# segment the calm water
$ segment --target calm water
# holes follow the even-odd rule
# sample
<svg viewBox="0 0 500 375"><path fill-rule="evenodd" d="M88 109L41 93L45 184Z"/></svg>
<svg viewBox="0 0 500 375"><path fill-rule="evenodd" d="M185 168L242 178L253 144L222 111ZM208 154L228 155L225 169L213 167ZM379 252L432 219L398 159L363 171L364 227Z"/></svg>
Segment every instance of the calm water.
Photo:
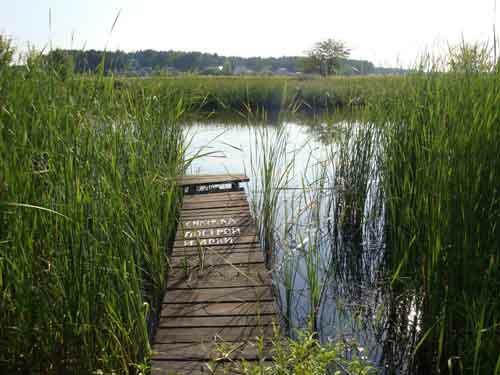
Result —
<svg viewBox="0 0 500 375"><path fill-rule="evenodd" d="M398 374L405 372L408 355L411 349L411 340L404 337L412 330L407 320L401 324L393 319L395 313L411 318L411 309L407 305L401 308L385 287L383 225L384 207L381 203L375 160L367 160L371 176L366 187L366 198L361 209L363 218L359 231L347 231L340 224L347 200L343 195L350 178L342 157L342 147L355 148L349 143L341 144L336 129L361 126L361 124L340 122L336 124L317 123L313 125L290 121L284 124L286 131L286 154L280 166L293 165L285 189L280 190L277 222L275 230L276 242L273 280L279 296L279 302L289 334L293 336L295 328L306 327L311 310L311 284L316 280L320 285L317 328L322 341L337 340L355 344L345 353L348 357L353 353L370 361L379 368L394 368ZM247 125L212 122L188 124L184 133L190 142L188 154L210 154L196 159L192 164L189 173L246 173L252 181L246 186L251 203L261 195L259 173L254 173L256 161L265 151L265 143L272 139L277 127L275 123L259 128ZM267 132L266 142L262 132Z"/></svg>
<svg viewBox="0 0 500 375"><path fill-rule="evenodd" d="M256 146L259 141L259 131L253 126L241 124L222 124L215 122L208 123L195 123L186 127L186 137L190 143L188 155L194 155L198 153L213 153L195 160L190 169L190 173L238 173L251 171L252 158L255 154ZM324 152L324 146L317 137L312 136L310 126L289 122L286 126L289 137L288 152L295 156L295 169L299 172L304 171L308 161L311 157L317 161L321 160ZM275 126L269 123L268 128L271 132ZM299 186L297 180L290 186Z"/></svg>

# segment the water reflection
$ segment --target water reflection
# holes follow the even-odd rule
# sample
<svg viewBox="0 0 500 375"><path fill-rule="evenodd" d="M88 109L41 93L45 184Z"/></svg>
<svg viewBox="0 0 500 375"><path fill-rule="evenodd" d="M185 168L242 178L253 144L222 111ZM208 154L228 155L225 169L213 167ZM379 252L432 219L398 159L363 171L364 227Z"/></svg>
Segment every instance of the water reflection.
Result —
<svg viewBox="0 0 500 375"><path fill-rule="evenodd" d="M358 344L351 346L352 351L369 360L385 373L406 373L417 325L415 314L411 309L413 296L395 297L389 288L385 273L384 222L385 208L383 202L378 165L381 152L376 131L366 123L318 118L303 122L284 118L283 122L286 140L285 156L278 162L277 169L286 167L291 160L292 167L284 185L280 187L274 234L274 249L273 276L286 331L293 336L295 328L306 327L313 315L313 323L322 341L337 340ZM195 160L191 166L190 173L238 173L244 171L252 180L246 187L255 208L259 207L258 201L262 193L262 176L256 172L255 163L259 155L265 152L265 142L272 142L279 125L275 121L254 126L242 121L237 123L215 121L186 124L185 135L190 141L188 154L192 155L198 152L211 154Z"/></svg>

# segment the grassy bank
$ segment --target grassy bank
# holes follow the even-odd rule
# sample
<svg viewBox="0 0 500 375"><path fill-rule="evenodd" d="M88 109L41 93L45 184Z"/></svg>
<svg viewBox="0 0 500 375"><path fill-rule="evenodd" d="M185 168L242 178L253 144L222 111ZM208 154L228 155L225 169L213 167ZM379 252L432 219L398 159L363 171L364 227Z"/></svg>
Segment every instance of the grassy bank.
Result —
<svg viewBox="0 0 500 375"><path fill-rule="evenodd" d="M149 94L117 88L112 80L96 77L86 82L71 76L63 77L32 62L28 67L14 70L5 65L0 68L0 373L96 373L122 373L143 368L150 349L148 331L164 287L166 245L174 234L178 193L172 178L182 169L182 136L177 124L184 108L176 97L165 93Z"/></svg>
<svg viewBox="0 0 500 375"><path fill-rule="evenodd" d="M284 108L307 112L314 112L333 111L339 108L357 107L369 101L373 96L384 96L386 92L397 90L401 77L392 76L380 77L332 77L327 79L315 77L298 78L294 77L267 77L261 76L219 77L193 76L186 75L179 77L134 78L120 79L118 85L143 90L165 90L180 94L194 106L205 112L215 112L219 113L241 111L245 112L249 108L270 111L276 111Z"/></svg>

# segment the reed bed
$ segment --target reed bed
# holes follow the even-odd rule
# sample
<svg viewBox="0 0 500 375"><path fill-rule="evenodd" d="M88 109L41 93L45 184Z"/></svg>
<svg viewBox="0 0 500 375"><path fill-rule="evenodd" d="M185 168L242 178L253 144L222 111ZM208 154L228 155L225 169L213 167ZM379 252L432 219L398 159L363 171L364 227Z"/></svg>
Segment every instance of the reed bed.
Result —
<svg viewBox="0 0 500 375"><path fill-rule="evenodd" d="M86 80L71 75L65 76L38 64L34 54L26 67L18 68L3 66L0 79L0 373L140 373L146 370L155 315L164 290L167 246L175 234L178 195L173 178L183 169L183 139L178 124L185 108L178 97L162 92L133 92L117 85L112 79L100 77Z"/></svg>
<svg viewBox="0 0 500 375"><path fill-rule="evenodd" d="M500 374L500 303L496 292L500 282L500 236L498 232L500 215L499 183L500 161L498 146L500 127L500 75L498 71L482 72L472 70L445 72L432 67L400 79L398 89L370 99L362 114L362 123L351 123L332 131L334 138L328 155L302 171L292 171L304 176L291 199L286 185L275 183L261 189L279 209L258 211L260 222L266 222L265 215L275 215L270 222L275 224L272 253L276 255L274 266L287 331L292 333L297 326L306 327L306 322L297 320L297 315L307 316L313 330L324 341L322 333L332 311L325 307L326 294L334 295L334 301L362 307L356 314L365 328L373 323L372 334L384 340L376 343L382 350L387 373ZM293 150L263 148L268 160L281 160L275 152L290 152L286 159L293 159ZM281 170L276 163L260 170Z"/></svg>
<svg viewBox="0 0 500 375"><path fill-rule="evenodd" d="M500 300L496 292L500 284L500 200L499 196L500 72L483 73L469 69L444 73L432 68L404 77L375 77L322 79L286 77L181 77L145 79L116 79L102 76L84 77L40 66L34 54L25 67L13 68L0 60L0 312L0 373L114 373L146 372L155 319L165 284L167 247L175 234L178 194L173 178L186 168L185 144L179 122L188 113L207 111L245 113L258 134L252 155L253 204L268 262L273 267L287 332L299 339L289 345L300 354L307 342L323 354L318 342L329 340L321 333L342 302L356 308L349 324L366 326L384 339L383 352L398 357L390 373L500 374ZM276 128L260 127L266 112L285 108L294 112L326 111L325 155L312 155L304 170L297 170L281 114ZM330 109L363 107L362 121L347 122L339 127L328 121ZM337 305L332 311L327 302L333 296ZM308 337L294 329L309 327ZM376 332L379 323L389 330ZM401 336L411 345L400 346ZM284 364L287 355L276 353ZM341 348L358 348L355 342ZM307 321L297 319L303 311Z"/></svg>
<svg viewBox="0 0 500 375"><path fill-rule="evenodd" d="M393 289L398 295L413 294L419 317L419 341L415 349L414 368L420 373L479 374L500 374L500 300L497 293L500 283L500 197L498 188L500 180L500 156L498 152L498 140L500 136L500 73L494 71L487 73L467 70L440 74L431 67L427 72L410 76L401 82L404 95L390 96L372 105L368 114L383 130L384 163L382 180L387 204L386 227L386 244Z"/></svg>
<svg viewBox="0 0 500 375"><path fill-rule="evenodd" d="M271 262L278 300L282 314L284 332L295 339L299 339L301 330L308 328L317 341L327 345L331 341L341 343L346 350L343 357L349 360L351 354L360 357L366 365L366 358L356 340L347 339L354 330L329 326L333 314L345 322L341 315L350 316L350 306L360 306L363 302L366 316L373 312L362 294L365 289L372 288L378 280L374 264L369 257L379 249L369 248L364 242L370 221L376 219L370 216L375 210L365 202L376 194L372 178L375 173L373 163L376 147L372 146L375 142L376 128L356 123L328 123L327 128L333 128L334 139L330 138L322 147L318 148L305 139L301 150L290 144L290 136L281 121L276 127L257 128L253 137L256 143L251 152L259 156L252 159L252 201L261 233L261 239L267 247ZM307 159L297 163L298 152ZM360 188L356 192L348 187L355 184ZM346 324L358 325L353 321Z"/></svg>
<svg viewBox="0 0 500 375"><path fill-rule="evenodd" d="M208 77L189 75L176 77L160 77L139 79L133 78L120 79L120 83L125 86L136 87L145 89L162 87L171 91L177 92L186 98L194 106L205 112L229 113L240 112L246 112L248 108L257 109L263 109L269 112L278 111L295 107L297 111L308 113L323 112L332 112L339 108L355 108L363 105L371 100L375 96L383 96L385 92L397 90L401 76L345 77L333 77L326 79L315 77L275 77L253 76L221 77Z"/></svg>

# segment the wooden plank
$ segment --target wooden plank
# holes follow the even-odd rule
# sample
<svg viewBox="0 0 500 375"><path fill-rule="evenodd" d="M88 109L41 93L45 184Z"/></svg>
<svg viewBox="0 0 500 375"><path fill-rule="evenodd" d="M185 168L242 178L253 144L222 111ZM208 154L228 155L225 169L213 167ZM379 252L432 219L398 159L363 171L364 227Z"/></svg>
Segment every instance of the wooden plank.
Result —
<svg viewBox="0 0 500 375"><path fill-rule="evenodd" d="M155 346L154 356L156 360L181 360L208 361L223 357L231 359L240 359L251 360L268 357L267 353L270 351L272 344L269 340L264 343L264 352L261 354L256 342L249 341L231 342L224 343L217 341L208 343L175 343L159 344Z"/></svg>
<svg viewBox="0 0 500 375"><path fill-rule="evenodd" d="M269 272L263 264L241 264L239 265L226 265L208 266L201 268L193 268L186 274L185 269L181 268L173 268L169 269L168 277L168 281L179 280L185 280L189 279L194 280L211 280L216 281L227 280L231 280L238 277L253 279L257 278L262 274L270 274Z"/></svg>
<svg viewBox="0 0 500 375"><path fill-rule="evenodd" d="M238 197L240 198L223 199L219 198L213 199L208 199L208 198L201 200L191 200L187 201L185 199L182 204L182 208L183 210L187 209L198 208L210 207L213 205L222 205L222 207L231 207L231 205L238 206L248 206L248 202L246 197Z"/></svg>
<svg viewBox="0 0 500 375"><path fill-rule="evenodd" d="M207 193L185 195L178 223L178 228L169 262L166 294L163 301L158 328L153 344L152 374L162 374L171 371L182 374L207 374L209 370L205 363L215 358L216 350L220 344L236 343L226 349L225 356L213 373L235 373L235 367L243 359L254 361L260 358L254 344L258 336L273 337L273 324L277 318L272 289L271 275L265 266L263 253L259 244L256 227L244 191L210 189L213 185L239 182L247 177L201 175L179 178L181 186L198 187L204 185L210 186Z"/></svg>
<svg viewBox="0 0 500 375"><path fill-rule="evenodd" d="M227 237L255 236L257 234L256 230L254 226L232 226L234 227L227 226L229 227L217 228L193 229L178 231L176 234L176 241L199 239L203 239Z"/></svg>
<svg viewBox="0 0 500 375"><path fill-rule="evenodd" d="M167 360L153 360L151 374L154 375L177 375L181 374L198 375L217 375L221 374L225 375L234 374L243 374L242 366L240 361L220 361L208 363L204 361L189 361ZM273 366L275 364L271 361L265 361L260 363L264 368ZM263 370L267 373L270 370Z"/></svg>
<svg viewBox="0 0 500 375"><path fill-rule="evenodd" d="M227 264L257 263L263 263L265 262L263 254L259 252L239 253L233 253L229 252L217 254L212 252L212 253L196 256L191 255L187 256L179 256L171 259L168 265L172 268L186 267L187 266L191 268L193 267L218 265Z"/></svg>
<svg viewBox="0 0 500 375"><path fill-rule="evenodd" d="M241 211L241 210L226 209L221 211L217 210L217 212L214 211L208 212L197 213L193 211L192 213L185 214L183 210L180 214L177 222L179 223L187 221L198 220L220 219L229 216L237 220L241 220L245 219L252 220L252 213L248 210Z"/></svg>
<svg viewBox="0 0 500 375"><path fill-rule="evenodd" d="M249 315L227 316L192 317L161 317L158 326L159 328L204 327L234 327L257 326L266 326L273 323L275 320L274 314L270 315Z"/></svg>
<svg viewBox="0 0 500 375"><path fill-rule="evenodd" d="M185 220L189 218L210 218L220 216L251 216L251 212L249 208L245 207L240 208L236 208L214 209L204 209L189 211L182 211L180 215L180 220Z"/></svg>
<svg viewBox="0 0 500 375"><path fill-rule="evenodd" d="M232 253L245 252L243 253L252 252L262 252L258 244L242 244L240 245L223 247L219 246L215 246L196 248L175 248L170 256L172 258L176 257L180 257L194 255L198 256L201 250L204 254L217 253Z"/></svg>
<svg viewBox="0 0 500 375"><path fill-rule="evenodd" d="M182 207L183 209L187 207L192 206L202 207L207 205L211 203L222 204L232 204L239 205L248 206L248 202L246 196L243 195L239 197L224 197L214 198L210 199L208 195L206 198L200 199L190 199L188 200L184 199L182 203Z"/></svg>
<svg viewBox="0 0 500 375"><path fill-rule="evenodd" d="M184 203L191 203L211 201L222 200L246 199L247 199L246 193L241 191L237 191L235 192L224 192L202 193L190 195L184 195L183 200Z"/></svg>
<svg viewBox="0 0 500 375"><path fill-rule="evenodd" d="M231 279L219 280L203 279L185 280L181 279L173 280L169 281L169 289L177 289L200 288L204 288L225 287L229 288L234 287L247 287L264 286L271 287L272 285L269 275L262 274L261 278L257 277L252 279L248 279L243 277Z"/></svg>
<svg viewBox="0 0 500 375"><path fill-rule="evenodd" d="M154 356L151 362L151 375L177 375L182 374L203 375L214 374L214 372L209 370L206 362L202 361L188 361L170 360L172 361L156 360ZM222 367L222 369L218 371L224 371Z"/></svg>
<svg viewBox="0 0 500 375"><path fill-rule="evenodd" d="M195 258L203 261L210 260L210 264L213 265L250 263L260 262L258 257L264 253L256 246L254 244L253 247L241 247L213 250L215 247L208 247L199 249L187 248L176 248L170 256L169 263L172 267L177 267L179 262L183 263L186 261L191 262ZM184 250L195 250L190 253ZM247 259L243 259L246 255ZM236 259L233 261L230 259ZM206 261L204 264L208 264Z"/></svg>
<svg viewBox="0 0 500 375"><path fill-rule="evenodd" d="M184 218L179 216L178 221L179 225L182 223L195 221L208 220L221 220L227 219L230 217L236 220L253 220L250 213L241 213L241 212L236 214L232 213L227 214L223 213L218 213L204 216L200 217L186 217ZM223 224L219 226L224 226Z"/></svg>
<svg viewBox="0 0 500 375"><path fill-rule="evenodd" d="M232 266L222 265L218 267L212 267L208 269L198 270L190 270L187 277L182 268L178 268L174 269L169 273L167 285L168 289L203 288L225 287L223 288L234 287L267 286L271 286L271 281L270 272L265 268L264 264L247 264L245 268L241 265L237 266Z"/></svg>
<svg viewBox="0 0 500 375"><path fill-rule="evenodd" d="M256 235L250 236L243 235L245 236L233 237L226 237L212 238L200 239L178 240L174 242L174 248L182 248L189 247L200 248L205 247L226 245L231 246L237 244L251 244L258 243L258 239Z"/></svg>
<svg viewBox="0 0 500 375"><path fill-rule="evenodd" d="M217 209L240 208L249 208L248 204L245 200L241 199L236 201L216 201L208 202L188 203L184 203L182 206L183 213L187 214L189 210L206 210L210 209L213 210Z"/></svg>
<svg viewBox="0 0 500 375"><path fill-rule="evenodd" d="M247 176L240 174L223 174L219 175L187 175L180 177L176 178L176 181L179 186L194 186L207 185L226 184L243 182L247 182L250 180Z"/></svg>
<svg viewBox="0 0 500 375"><path fill-rule="evenodd" d="M275 314L276 310L274 302L267 301L257 302L227 302L223 303L217 302L192 304L178 303L174 303L163 305L161 316L178 316L182 317L197 316L221 316L250 315Z"/></svg>
<svg viewBox="0 0 500 375"><path fill-rule="evenodd" d="M242 201L236 202L208 202L201 204L186 204L182 206L181 214L185 216L189 216L200 213L204 213L210 215L214 212L250 212L250 209L247 203Z"/></svg>
<svg viewBox="0 0 500 375"><path fill-rule="evenodd" d="M254 226L255 224L254 220L248 215L243 215L234 217L232 216L224 216L212 218L204 218L190 219L179 222L178 229L179 231L195 229L218 228L230 227L239 226Z"/></svg>
<svg viewBox="0 0 500 375"><path fill-rule="evenodd" d="M232 342L237 341L247 340L251 338L255 340L258 336L272 337L273 333L273 328L271 324L267 326L228 327L215 327L175 328L159 328L156 333L154 340L154 343L192 343L212 342L218 339L224 341Z"/></svg>
<svg viewBox="0 0 500 375"><path fill-rule="evenodd" d="M227 228L240 228L246 230L252 229L255 230L255 222L247 216L245 219L245 217L233 218L225 220L208 219L200 218L202 219L187 220L180 222L177 228L177 233L181 233L188 232L211 229L219 229L223 231ZM203 226L211 226L208 228Z"/></svg>
<svg viewBox="0 0 500 375"><path fill-rule="evenodd" d="M208 212L192 211L192 213L185 213L182 211L178 219L178 223L186 221L206 219L214 219L226 216L230 216L239 220L241 220L244 218L251 218L252 214L248 209L243 210L229 209L223 210L213 210L212 212Z"/></svg>
<svg viewBox="0 0 500 375"><path fill-rule="evenodd" d="M245 287L223 288L214 288L192 289L178 289L168 290L163 301L164 304L169 303L196 303L219 302L235 302L258 301L273 301L273 296L269 286L262 287Z"/></svg>
<svg viewBox="0 0 500 375"><path fill-rule="evenodd" d="M233 211L238 212L244 212L249 211L250 207L246 202L241 201L235 202L231 202L231 204L226 204L228 202L225 201L221 202L205 202L201 204L186 204L186 206L190 206L192 209L185 209L182 207L181 215L193 215L195 212L192 211L200 211L201 213L212 214L216 212L229 212ZM224 204L222 207L213 207L208 203Z"/></svg>
<svg viewBox="0 0 500 375"><path fill-rule="evenodd" d="M225 173L221 174L197 174L180 176L175 179L180 182L189 181L212 181L216 182L237 180L238 181L248 180L248 177L242 174L236 173Z"/></svg>

